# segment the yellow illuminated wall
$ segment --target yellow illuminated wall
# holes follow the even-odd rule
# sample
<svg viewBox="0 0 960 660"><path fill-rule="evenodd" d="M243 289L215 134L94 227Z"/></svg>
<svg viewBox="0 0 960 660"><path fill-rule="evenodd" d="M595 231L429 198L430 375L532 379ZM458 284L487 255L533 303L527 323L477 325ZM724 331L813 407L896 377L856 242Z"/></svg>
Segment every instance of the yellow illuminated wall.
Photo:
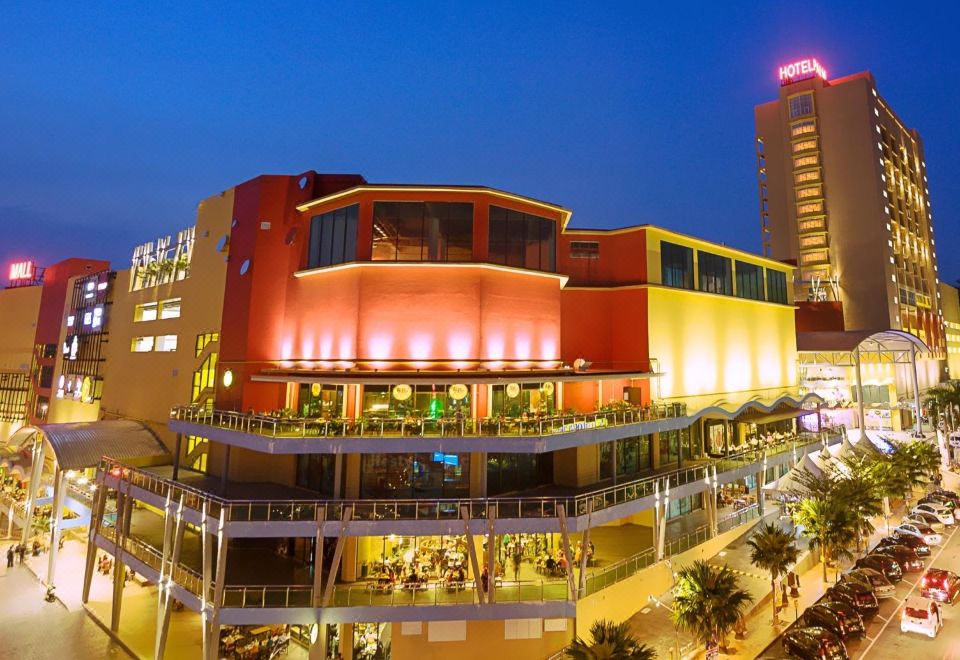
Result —
<svg viewBox="0 0 960 660"><path fill-rule="evenodd" d="M952 379L960 379L960 299L957 288L941 282L939 288L941 311L942 309L946 340L948 377Z"/></svg>
<svg viewBox="0 0 960 660"><path fill-rule="evenodd" d="M752 398L771 399L783 393L795 393L797 386L797 357L793 307L712 294L661 287L649 287L649 333L650 357L659 360L660 394L663 398L696 397L701 405L738 405Z"/></svg>
<svg viewBox="0 0 960 660"><path fill-rule="evenodd" d="M42 289L39 285L9 289L0 289L0 372L14 372L29 373L31 365ZM22 423L0 421L0 446L4 445L11 435L20 427Z"/></svg>

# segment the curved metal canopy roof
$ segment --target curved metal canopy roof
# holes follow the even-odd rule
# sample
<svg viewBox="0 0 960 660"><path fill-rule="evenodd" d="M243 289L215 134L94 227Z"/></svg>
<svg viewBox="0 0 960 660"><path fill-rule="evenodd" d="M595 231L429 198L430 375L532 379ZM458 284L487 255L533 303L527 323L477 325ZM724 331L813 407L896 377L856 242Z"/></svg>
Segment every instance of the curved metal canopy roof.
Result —
<svg viewBox="0 0 960 660"><path fill-rule="evenodd" d="M110 420L79 423L51 424L22 428L12 437L8 447L12 446L13 440L20 438L20 445L34 434L39 433L48 442L61 469L74 470L96 466L104 455L136 465L152 465L171 462L170 454L154 433L141 423L127 420Z"/></svg>
<svg viewBox="0 0 960 660"><path fill-rule="evenodd" d="M797 332L797 350L803 352L822 351L839 351L848 352L862 346L867 350L902 350L908 348L910 344L915 345L919 351L929 353L930 349L923 341L911 333L892 329L876 331L867 330L857 331L837 331Z"/></svg>

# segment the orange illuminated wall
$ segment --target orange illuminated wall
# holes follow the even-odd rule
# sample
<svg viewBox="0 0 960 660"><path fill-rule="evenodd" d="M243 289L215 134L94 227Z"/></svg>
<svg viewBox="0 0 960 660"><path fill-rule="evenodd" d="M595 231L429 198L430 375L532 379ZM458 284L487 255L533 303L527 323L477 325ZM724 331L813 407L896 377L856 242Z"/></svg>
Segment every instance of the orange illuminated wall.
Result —
<svg viewBox="0 0 960 660"><path fill-rule="evenodd" d="M539 361L560 359L560 277L471 265L434 265L366 263L323 271L296 279L288 295L282 340L277 352L285 360L307 359L440 360L524 360L532 367ZM452 368L469 366L453 364Z"/></svg>
<svg viewBox="0 0 960 660"><path fill-rule="evenodd" d="M645 227L604 231L600 230L567 230L559 237L557 259L558 271L570 277L569 285L610 286L645 283L647 279L646 255L647 253ZM599 249L599 258L576 258L571 256L571 246L572 242L597 242Z"/></svg>

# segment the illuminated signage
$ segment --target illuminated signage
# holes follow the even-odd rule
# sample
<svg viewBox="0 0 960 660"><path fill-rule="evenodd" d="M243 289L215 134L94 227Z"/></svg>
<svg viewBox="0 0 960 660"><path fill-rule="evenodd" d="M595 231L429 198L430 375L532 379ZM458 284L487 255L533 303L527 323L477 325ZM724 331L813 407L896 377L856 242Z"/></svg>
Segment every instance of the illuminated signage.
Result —
<svg viewBox="0 0 960 660"><path fill-rule="evenodd" d="M35 273L35 264L31 261L24 261L11 264L9 271L9 280L12 282L33 280Z"/></svg>
<svg viewBox="0 0 960 660"><path fill-rule="evenodd" d="M784 65L779 67L779 77L781 86L793 83L798 81L815 77L827 80L827 70L814 58L808 58Z"/></svg>

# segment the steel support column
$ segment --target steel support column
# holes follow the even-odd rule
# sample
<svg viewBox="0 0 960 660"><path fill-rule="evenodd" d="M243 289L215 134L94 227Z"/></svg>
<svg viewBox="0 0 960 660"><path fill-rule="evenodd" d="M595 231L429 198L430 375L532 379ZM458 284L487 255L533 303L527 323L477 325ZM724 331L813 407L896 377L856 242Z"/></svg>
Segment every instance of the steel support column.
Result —
<svg viewBox="0 0 960 660"><path fill-rule="evenodd" d="M915 407L915 432L918 438L922 436L921 421L921 406L917 366L917 346L911 343L910 360L912 381Z"/></svg>
<svg viewBox="0 0 960 660"><path fill-rule="evenodd" d="M474 538L470 531L470 522L469 507L465 505L460 507L460 511L461 517L464 523L464 531L466 538L467 551L471 567L475 589L480 604L484 604L485 600L480 577L481 576Z"/></svg>
<svg viewBox="0 0 960 660"><path fill-rule="evenodd" d="M31 466L31 473L28 488L28 496L25 510L24 521L21 537L21 544L26 546L29 539L33 516L35 508L35 501L37 498L37 491L41 484L44 455L45 452L42 437L40 433L35 433L36 438L33 450L33 462Z"/></svg>
<svg viewBox="0 0 960 660"><path fill-rule="evenodd" d="M570 544L567 525L567 519L564 505L558 505L557 508L563 554L566 564L566 575L568 586L569 598L575 602L577 601L577 591L574 578L574 567L570 551Z"/></svg>
<svg viewBox="0 0 960 660"><path fill-rule="evenodd" d="M495 567L496 569L495 558L496 553L495 546L495 531L496 509L495 505L489 505L487 509L488 517L487 561L487 570L488 574L486 598L486 602L491 604L495 602Z"/></svg>
<svg viewBox="0 0 960 660"><path fill-rule="evenodd" d="M325 607L329 606L333 593L334 586L347 539L347 529L352 516L352 506L345 506L343 510L339 535L335 549L330 571L327 577L326 585L323 593L322 606Z"/></svg>
<svg viewBox="0 0 960 660"><path fill-rule="evenodd" d="M862 438L866 438L865 417L861 369L859 346L854 352L855 385L857 397L858 415Z"/></svg>
<svg viewBox="0 0 960 660"><path fill-rule="evenodd" d="M56 566L59 550L59 543L61 536L61 526L63 517L64 495L64 472L58 465L55 470L50 535L50 548L48 558L47 584L48 588L54 588L54 583Z"/></svg>
<svg viewBox="0 0 960 660"><path fill-rule="evenodd" d="M102 522L107 496L107 489L102 482L97 484L93 504L91 508L91 517L88 529L88 540L83 583L82 587L81 602L85 604L89 601L89 595L91 587L94 567L96 562L97 548L95 540Z"/></svg>

